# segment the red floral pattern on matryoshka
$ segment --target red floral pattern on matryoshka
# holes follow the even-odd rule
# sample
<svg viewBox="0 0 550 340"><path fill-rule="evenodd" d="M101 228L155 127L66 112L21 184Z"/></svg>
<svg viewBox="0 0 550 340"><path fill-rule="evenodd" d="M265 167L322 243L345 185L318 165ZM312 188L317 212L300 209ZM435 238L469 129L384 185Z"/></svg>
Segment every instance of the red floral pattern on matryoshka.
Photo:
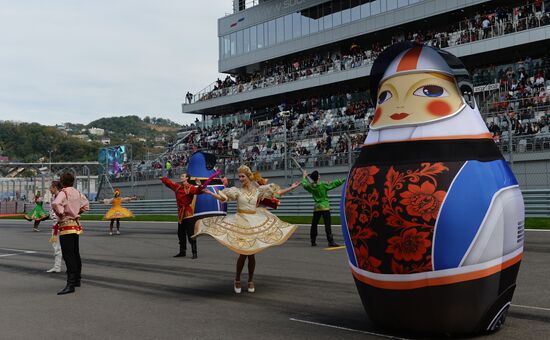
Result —
<svg viewBox="0 0 550 340"><path fill-rule="evenodd" d="M376 273L412 273L432 270L431 259L431 251L434 225L453 177L460 168L461 162L449 164L437 162L394 166L372 165L354 168L350 174L345 194L345 217L359 268Z"/></svg>
<svg viewBox="0 0 550 340"><path fill-rule="evenodd" d="M407 213L412 216L420 216L427 222L433 219L436 219L441 203L442 203L446 193L443 191L435 191L435 186L427 180L420 186L412 184L408 185L408 191L399 194L403 199L399 202L406 207Z"/></svg>
<svg viewBox="0 0 550 340"><path fill-rule="evenodd" d="M418 232L414 227L409 229L405 229L400 236L391 237L388 241L388 246L385 252L393 254L394 260L417 261L422 260L423 256L427 251L431 244L431 241L426 239L429 235L429 232Z"/></svg>

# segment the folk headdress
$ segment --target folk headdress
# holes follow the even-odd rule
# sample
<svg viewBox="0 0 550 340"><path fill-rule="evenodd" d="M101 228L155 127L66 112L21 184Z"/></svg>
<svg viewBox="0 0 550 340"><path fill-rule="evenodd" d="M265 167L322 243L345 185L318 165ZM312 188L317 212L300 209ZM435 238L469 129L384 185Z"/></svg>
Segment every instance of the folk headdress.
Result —
<svg viewBox="0 0 550 340"><path fill-rule="evenodd" d="M246 175L251 181L256 183L259 185L266 185L268 181L267 179L263 178L260 172L258 171L252 172L250 168L249 167L245 165L241 165L238 169L238 173L240 173Z"/></svg>

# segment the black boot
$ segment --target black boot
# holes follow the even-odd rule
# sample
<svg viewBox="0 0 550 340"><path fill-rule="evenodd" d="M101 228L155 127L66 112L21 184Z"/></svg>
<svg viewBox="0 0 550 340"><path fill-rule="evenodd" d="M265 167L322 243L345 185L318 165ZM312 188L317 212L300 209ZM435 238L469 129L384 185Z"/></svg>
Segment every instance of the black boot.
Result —
<svg viewBox="0 0 550 340"><path fill-rule="evenodd" d="M76 277L74 284L74 287L81 287L81 278L80 274L77 274Z"/></svg>
<svg viewBox="0 0 550 340"><path fill-rule="evenodd" d="M172 257L185 257L186 255L186 249L184 247L180 246L180 250L179 253Z"/></svg>
<svg viewBox="0 0 550 340"><path fill-rule="evenodd" d="M196 252L195 251L192 255L192 259L197 259L198 257Z"/></svg>
<svg viewBox="0 0 550 340"><path fill-rule="evenodd" d="M331 228L329 227L325 229L327 237L328 245L330 247L339 247L339 245L338 244L334 242L334 240Z"/></svg>
<svg viewBox="0 0 550 340"><path fill-rule="evenodd" d="M64 289L63 289L56 294L58 295L62 295L66 294L73 293L75 292L75 288L76 278L75 274L68 274L67 283Z"/></svg>
<svg viewBox="0 0 550 340"><path fill-rule="evenodd" d="M192 243L191 242L192 254L192 259L197 259L197 245L196 241Z"/></svg>

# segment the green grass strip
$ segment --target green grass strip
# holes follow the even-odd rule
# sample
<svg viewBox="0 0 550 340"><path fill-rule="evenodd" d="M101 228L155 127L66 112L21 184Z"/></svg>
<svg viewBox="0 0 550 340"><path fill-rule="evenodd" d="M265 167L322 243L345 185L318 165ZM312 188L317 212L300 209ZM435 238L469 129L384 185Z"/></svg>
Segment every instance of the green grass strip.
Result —
<svg viewBox="0 0 550 340"><path fill-rule="evenodd" d="M167 222L177 222L177 215L139 215L130 219L123 219L130 221L144 221ZM528 217L525 221L525 225L526 229L543 229L550 230L550 218L532 217ZM312 216L279 216L283 221L294 224L311 224ZM81 219L85 221L101 221L104 215L93 215L83 214ZM0 216L1 220L9 219L14 220L23 220L23 216ZM340 216L332 216L331 220L333 225L339 225L341 222ZM322 219L319 223L321 226L324 225Z"/></svg>
<svg viewBox="0 0 550 340"><path fill-rule="evenodd" d="M528 229L550 229L550 218L549 218L528 217L527 217L525 221L525 228Z"/></svg>

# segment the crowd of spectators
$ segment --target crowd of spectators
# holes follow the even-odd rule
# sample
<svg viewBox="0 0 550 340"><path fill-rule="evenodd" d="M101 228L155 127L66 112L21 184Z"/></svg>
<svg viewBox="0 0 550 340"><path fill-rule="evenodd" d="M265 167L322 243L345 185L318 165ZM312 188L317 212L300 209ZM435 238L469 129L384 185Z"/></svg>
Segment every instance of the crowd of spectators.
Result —
<svg viewBox="0 0 550 340"><path fill-rule="evenodd" d="M298 163L304 167L326 165L345 164L349 154L362 144L366 136L373 107L367 92L354 93L341 93L330 96L310 98L263 109L262 115L255 111L247 112L249 119L237 119L206 128L192 127L184 145L195 145L224 159L226 167L237 166L244 161L261 170L282 169L285 152ZM508 7L504 6L475 15L445 29L420 31L395 35L387 45L375 43L366 50L354 42L348 50L328 52L323 55L312 54L291 61L268 64L260 71L252 75L230 76L216 81L214 90L203 94L201 100L296 80L319 74L359 67L372 62L385 46L399 41L410 40L438 47L445 47L523 30L531 27L550 24L550 7L542 1L529 0L525 6ZM503 145L509 135L509 125L514 136L550 135L549 127L550 115L548 102L550 71L550 57L546 56L538 59L525 58L513 64L487 67L473 71L474 84L479 85L498 83L498 91L491 91L485 102L479 102L483 114L489 114L488 128L494 135L496 142ZM174 170L185 167L191 150L175 147L149 166L166 172L166 158ZM280 110L289 114L279 115ZM243 116L241 112L234 116Z"/></svg>
<svg viewBox="0 0 550 340"><path fill-rule="evenodd" d="M527 0L525 5L517 6L500 6L481 12L457 22L434 29L422 29L406 32L399 32L393 35L390 40L383 42L376 41L365 46L355 43L347 48L324 52L311 53L289 60L264 64L262 69L252 74L240 74L233 77L228 75L223 81L219 79L211 87L194 96L194 99L200 101L243 92L307 78L312 76L364 66L372 63L383 49L394 43L402 41L412 41L442 48L471 42L532 28L550 24L550 4L541 0Z"/></svg>
<svg viewBox="0 0 550 340"><path fill-rule="evenodd" d="M293 157L302 165L344 164L348 159L349 146L353 150L362 144L370 121L368 117L372 108L368 93L359 91L320 97L314 97L292 103L265 108L262 112L240 112L230 117L255 117L254 120L243 119L232 122L222 121L228 117L219 117L221 123L207 127L198 127L186 134L185 138L177 142L161 155L155 157L154 161L145 161L135 164L135 174L138 179L151 179L166 174L176 175L184 170L193 151L191 145L216 155L226 168L238 167L239 162L243 161L261 170L282 169L285 149L288 144L288 157ZM124 171L115 176L115 180L126 180L130 175L129 167L124 167ZM278 114L282 110L288 114Z"/></svg>
<svg viewBox="0 0 550 340"><path fill-rule="evenodd" d="M356 44L352 44L349 51L331 52L324 54L312 54L286 62L280 62L272 64L268 64L259 71L252 74L239 75L233 76L227 75L223 81L219 78L214 82L213 87L206 92L198 95L199 100L206 100L214 98L253 90L290 82L318 75L360 67L372 62L377 55L370 51L364 51Z"/></svg>
<svg viewBox="0 0 550 340"><path fill-rule="evenodd" d="M496 66L477 70L473 79L481 78L483 82L494 82L498 87L494 95L489 95L487 105L482 105L481 110L487 114L488 128L496 142L504 151L508 151L511 143L513 151L524 151L550 149L550 103L548 99L550 92L550 56L546 55L542 58L534 59L527 57L513 64Z"/></svg>
<svg viewBox="0 0 550 340"><path fill-rule="evenodd" d="M491 107L484 106L483 109L489 112L494 112L506 110L517 111L522 111L548 105L548 80L550 77L550 57L547 55L538 59L533 59L527 57L513 64L505 65L501 65L497 67L493 66L479 70L474 73L474 82L487 84L492 83L497 84L499 88L498 93L490 97Z"/></svg>

